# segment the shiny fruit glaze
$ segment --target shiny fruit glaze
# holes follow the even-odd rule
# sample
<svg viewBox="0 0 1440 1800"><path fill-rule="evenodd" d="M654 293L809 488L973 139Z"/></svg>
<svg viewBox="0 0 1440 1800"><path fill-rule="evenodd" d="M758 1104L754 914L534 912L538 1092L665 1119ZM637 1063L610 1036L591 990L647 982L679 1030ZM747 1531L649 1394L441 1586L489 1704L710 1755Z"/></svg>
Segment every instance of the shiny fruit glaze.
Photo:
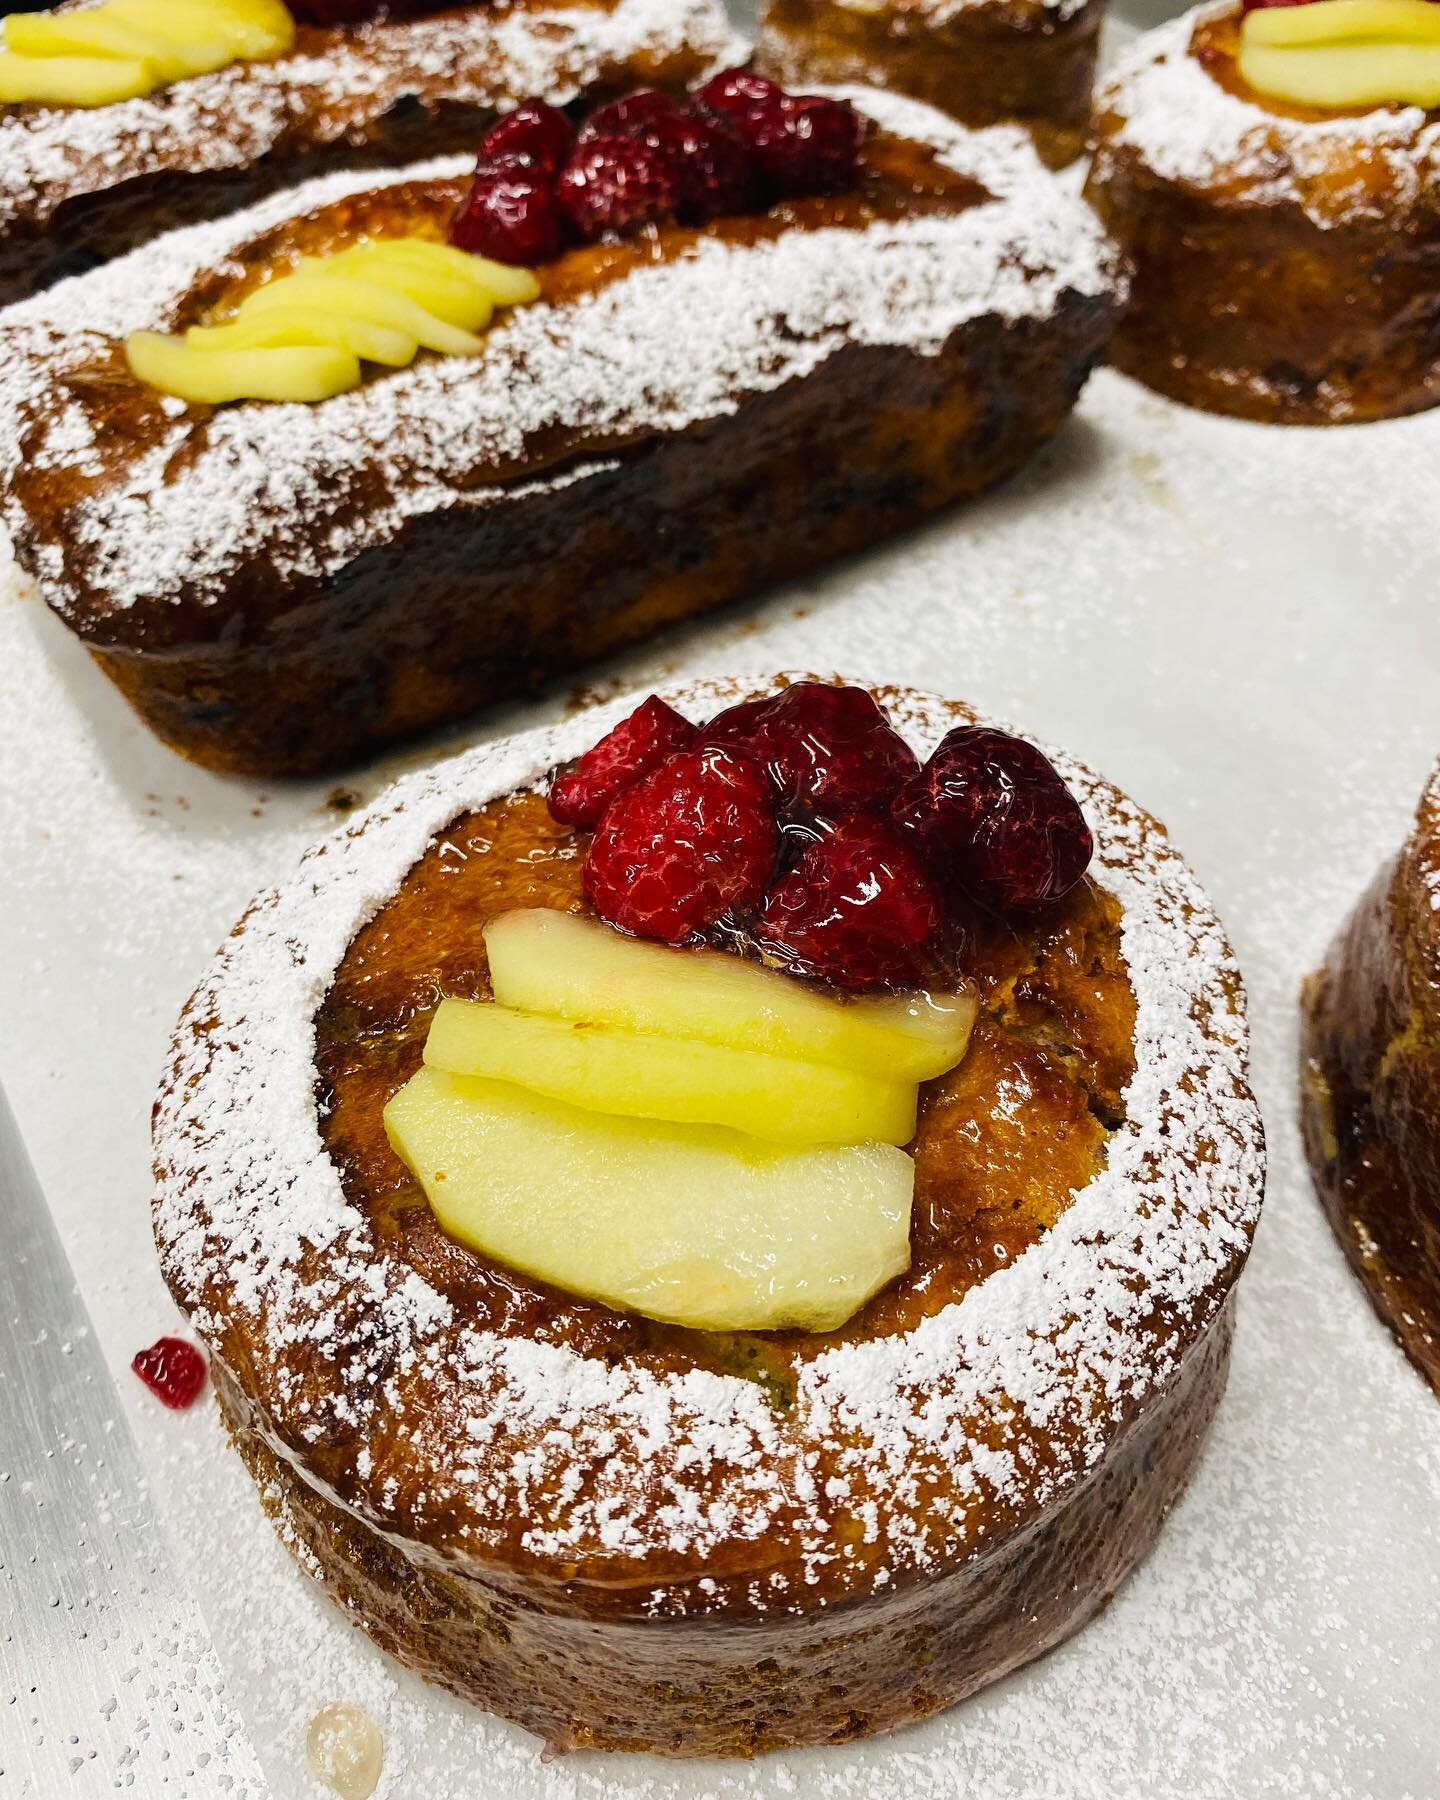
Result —
<svg viewBox="0 0 1440 1800"><path fill-rule="evenodd" d="M769 697L737 703L699 727L653 695L551 784L548 810L561 823L595 830L585 858L585 891L600 915L624 931L678 945L710 937L804 975L853 992L946 985L955 979L976 906L1004 915L1034 911L1063 898L1084 875L1094 847L1078 803L1040 750L1000 730L965 726L949 733L923 768L871 694L860 688L800 681Z"/></svg>
<svg viewBox="0 0 1440 1800"><path fill-rule="evenodd" d="M674 944L695 940L732 911L748 912L759 904L775 867L778 837L772 793L763 769L751 759L725 750L703 748L679 752L620 795L606 810L587 853L584 876L587 896L605 919L636 935Z"/></svg>

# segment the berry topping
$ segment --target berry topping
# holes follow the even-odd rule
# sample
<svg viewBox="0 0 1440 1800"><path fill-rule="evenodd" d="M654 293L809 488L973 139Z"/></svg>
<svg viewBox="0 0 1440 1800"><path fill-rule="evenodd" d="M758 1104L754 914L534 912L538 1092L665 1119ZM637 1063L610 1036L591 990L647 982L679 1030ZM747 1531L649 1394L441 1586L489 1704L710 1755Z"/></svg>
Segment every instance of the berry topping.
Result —
<svg viewBox="0 0 1440 1800"><path fill-rule="evenodd" d="M1047 758L1031 744L999 730L973 726L950 731L921 771L898 792L891 812L896 823L919 846L932 867L953 878L978 901L997 908L1029 909L1064 895L1081 879L1091 859L1094 843L1077 802Z"/></svg>
<svg viewBox="0 0 1440 1800"><path fill-rule="evenodd" d="M671 97L656 88L642 88L598 108L587 118L580 132L580 143L587 143L599 137L616 136L642 136L646 127L656 122L680 116L680 108Z"/></svg>
<svg viewBox="0 0 1440 1800"><path fill-rule="evenodd" d="M174 1409L184 1409L195 1401L204 1385L208 1368L203 1355L193 1344L175 1337L163 1336L148 1348L137 1353L132 1360L131 1368L152 1392L167 1406Z"/></svg>
<svg viewBox="0 0 1440 1800"><path fill-rule="evenodd" d="M692 746L698 737L697 729L659 697L652 695L574 764L555 778L549 793L549 809L555 820L587 830L596 826L612 801L675 753Z"/></svg>
<svg viewBox="0 0 1440 1800"><path fill-rule="evenodd" d="M666 158L677 186L679 215L686 223L702 223L715 217L746 211L754 201L756 189L753 161L743 144L728 128L703 118L676 112L669 117L652 120L639 131L639 139Z"/></svg>
<svg viewBox="0 0 1440 1800"><path fill-rule="evenodd" d="M884 712L865 689L798 682L774 697L737 704L716 716L705 730L704 742L745 751L765 766L784 805L834 818L859 811L884 811L902 783L917 772L920 762L891 725Z"/></svg>
<svg viewBox="0 0 1440 1800"><path fill-rule="evenodd" d="M497 165L510 167L516 162L554 175L562 168L572 152L577 137L574 128L561 110L545 102L529 102L497 120L481 139L477 169L481 171Z"/></svg>
<svg viewBox="0 0 1440 1800"><path fill-rule="evenodd" d="M746 67L736 67L717 73L693 92L692 100L697 109L736 123L759 109L784 100L784 91L778 84Z"/></svg>
<svg viewBox="0 0 1440 1800"><path fill-rule="evenodd" d="M762 768L749 758L719 749L690 749L674 755L612 802L592 839L584 869L585 891L603 917L634 935L677 943L698 937L732 909L750 910L759 904L774 869L777 835L770 784Z"/></svg>
<svg viewBox="0 0 1440 1800"><path fill-rule="evenodd" d="M943 916L939 897L916 856L893 826L881 819L854 816L821 833L769 893L755 929L758 941L798 971L852 990L922 983L930 967Z"/></svg>
<svg viewBox="0 0 1440 1800"><path fill-rule="evenodd" d="M821 97L782 97L738 119L737 128L752 154L766 190L780 198L842 192L853 186L865 127L861 115L847 102Z"/></svg>
<svg viewBox="0 0 1440 1800"><path fill-rule="evenodd" d="M531 266L554 259L564 245L567 225L550 175L516 158L482 168L477 174L465 205L453 222L449 239L459 248L506 264Z"/></svg>
<svg viewBox="0 0 1440 1800"><path fill-rule="evenodd" d="M673 217L678 211L680 192L668 159L644 142L626 136L597 137L578 147L556 181L555 194L561 209L582 238L588 241Z"/></svg>

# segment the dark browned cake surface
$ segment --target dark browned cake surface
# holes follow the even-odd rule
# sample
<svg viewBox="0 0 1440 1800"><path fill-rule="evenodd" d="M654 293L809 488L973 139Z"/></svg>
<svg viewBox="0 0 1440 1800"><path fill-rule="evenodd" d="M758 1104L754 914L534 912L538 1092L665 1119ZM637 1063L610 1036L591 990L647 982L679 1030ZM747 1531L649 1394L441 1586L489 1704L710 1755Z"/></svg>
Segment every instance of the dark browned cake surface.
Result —
<svg viewBox="0 0 1440 1800"><path fill-rule="evenodd" d="M987 0L953 9L934 9L921 0L893 0L863 9L835 0L765 0L756 41L759 63L785 83L858 81L903 92L945 110L972 128L1011 123L1026 127L1047 165L1059 169L1084 149L1105 0L1088 0L1067 14L1038 0Z"/></svg>
<svg viewBox="0 0 1440 1800"><path fill-rule="evenodd" d="M1381 872L1305 990L1301 1106L1306 1148L1322 1205L1377 1311L1421 1373L1440 1394L1440 774L1438 769L1421 803L1414 832L1397 858Z"/></svg>
<svg viewBox="0 0 1440 1800"><path fill-rule="evenodd" d="M446 1236L383 1134L382 1107L415 1068L439 997L488 994L482 923L516 905L581 909L581 838L554 823L531 783L595 739L584 715L551 733L483 749L401 787L248 914L183 1018L157 1111L157 1235L171 1288L206 1340L231 1432L301 1558L379 1643L428 1676L561 1745L740 1755L789 1744L835 1743L926 1716L1050 1647L1092 1616L1145 1551L1190 1471L1225 1379L1235 1278L1249 1246L1262 1170L1258 1119L1245 1084L1240 982L1212 914L1159 827L1077 764L1062 763L1098 832L1092 875L1064 901L1017 924L971 916L964 965L983 1007L968 1057L921 1096L910 1271L835 1333L697 1333L627 1315L504 1270ZM899 689L878 693L921 749L969 711ZM670 696L697 720L748 688L714 682ZM354 894L377 897L348 923Z"/></svg>
<svg viewBox="0 0 1440 1800"><path fill-rule="evenodd" d="M384 166L450 151L471 150L496 111L530 97L535 89L561 100L616 92L642 82L680 88L698 79L729 46L723 11L709 0L682 0L660 31L640 0L478 0L418 18L386 20L341 29L300 24L292 51L268 62L240 63L163 89L141 100L104 108L0 107L0 306L101 263L180 225L211 219L330 169Z"/></svg>
<svg viewBox="0 0 1440 1800"><path fill-rule="evenodd" d="M1234 161L1179 174L1136 142L1128 126L1136 111L1148 113L1147 130L1162 130L1162 107L1142 101L1144 45L1096 98L1097 151L1085 193L1128 253L1135 271L1131 305L1111 349L1114 364L1158 391L1189 405L1266 422L1308 424L1363 422L1422 410L1440 402L1440 218L1433 129L1385 146L1366 127L1372 115L1312 112L1249 91L1236 69L1240 12L1220 7L1200 13L1186 44L1164 53L1194 59L1197 80L1213 84L1219 98L1256 110L1253 131ZM1354 136L1332 127L1354 117Z"/></svg>
<svg viewBox="0 0 1440 1800"><path fill-rule="evenodd" d="M1 429L5 516L23 564L150 726L172 747L210 767L275 775L316 771L529 687L666 626L867 545L1007 477L1060 424L1103 349L1117 312L1110 255L1078 202L1034 189L1045 177L1014 152L983 149L929 110L880 95L948 148L879 130L869 140L857 192L568 254L542 271L544 301L498 319L482 356L370 375L364 389L310 411L322 434L303 459L265 406L178 409L128 376L118 336L26 324L7 339L15 403ZM460 174L351 193L238 242L217 266L188 273L147 322L169 328L219 317L254 283L361 231L442 231L465 185ZM659 275L684 281L687 310L711 297L711 270L727 296L722 325L691 340L652 298ZM823 229L850 246L812 276L765 254ZM839 300L804 316L816 284L857 306L861 316L847 328ZM669 350L668 373L647 379L645 357L658 336ZM914 248L876 240L910 225L937 235ZM669 381L693 384L697 399L667 401ZM1062 252L1055 216L1062 209L1076 249ZM963 170L968 156L1004 194ZM349 419L327 443L323 420ZM1026 301L1032 282L1055 303Z"/></svg>

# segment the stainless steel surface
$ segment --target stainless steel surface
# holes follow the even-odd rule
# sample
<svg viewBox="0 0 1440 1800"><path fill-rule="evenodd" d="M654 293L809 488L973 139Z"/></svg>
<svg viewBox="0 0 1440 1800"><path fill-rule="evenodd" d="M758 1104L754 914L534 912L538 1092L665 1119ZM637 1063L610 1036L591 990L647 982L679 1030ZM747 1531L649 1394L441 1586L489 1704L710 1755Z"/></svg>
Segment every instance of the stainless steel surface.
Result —
<svg viewBox="0 0 1440 1800"><path fill-rule="evenodd" d="M0 1277L0 1793L46 1800L123 1792L194 1799L260 1800L266 1789L226 1698L218 1664L198 1611L176 1578L120 1403L7 1101L0 1091L0 1199L5 1231Z"/></svg>

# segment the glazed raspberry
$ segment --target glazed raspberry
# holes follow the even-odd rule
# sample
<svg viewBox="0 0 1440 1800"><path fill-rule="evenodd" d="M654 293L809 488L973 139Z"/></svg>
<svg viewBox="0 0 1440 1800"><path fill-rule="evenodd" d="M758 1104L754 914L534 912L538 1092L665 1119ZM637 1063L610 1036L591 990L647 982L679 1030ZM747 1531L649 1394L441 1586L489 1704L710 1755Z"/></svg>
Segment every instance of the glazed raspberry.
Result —
<svg viewBox="0 0 1440 1800"><path fill-rule="evenodd" d="M204 1386L207 1370L205 1358L193 1344L175 1337L163 1336L148 1348L138 1352L132 1360L131 1368L167 1407L182 1409L192 1404Z"/></svg>
<svg viewBox="0 0 1440 1800"><path fill-rule="evenodd" d="M507 114L490 127L481 140L477 168L481 171L498 165L508 167L516 163L554 175L562 168L573 150L576 138L575 130L564 113L546 102L529 102Z"/></svg>
<svg viewBox="0 0 1440 1800"><path fill-rule="evenodd" d="M920 985L931 970L943 913L939 897L918 858L888 821L855 816L820 834L770 892L754 931L758 941L796 970L850 990Z"/></svg>
<svg viewBox="0 0 1440 1800"><path fill-rule="evenodd" d="M846 102L820 97L782 98L757 109L737 122L737 128L753 156L761 179L772 196L796 197L848 191L856 182L858 156L865 130L863 117Z"/></svg>
<svg viewBox="0 0 1440 1800"><path fill-rule="evenodd" d="M514 158L483 168L476 176L466 203L452 223L450 239L457 247L511 265L532 266L554 259L565 245L566 223L551 176Z"/></svg>
<svg viewBox="0 0 1440 1800"><path fill-rule="evenodd" d="M704 118L676 112L672 116L653 120L639 130L639 138L666 158L679 191L678 216L687 223L703 223L713 218L748 210L755 196L754 163L747 150L728 128Z"/></svg>
<svg viewBox="0 0 1440 1800"><path fill-rule="evenodd" d="M679 188L666 158L648 145L632 138L612 136L594 139L578 148L558 178L555 191L562 210L580 236L588 241L675 216L679 202Z"/></svg>
<svg viewBox="0 0 1440 1800"><path fill-rule="evenodd" d="M776 696L738 704L716 716L705 729L704 742L744 750L765 766L785 807L834 818L860 811L884 811L901 785L919 769L919 760L894 730L883 710L865 689L798 682Z"/></svg>
<svg viewBox="0 0 1440 1800"><path fill-rule="evenodd" d="M746 911L758 905L775 866L777 833L769 782L760 766L744 756L717 749L691 749L676 754L612 802L592 839L584 869L584 890L604 918L635 935L677 944L697 937L733 909Z"/></svg>
<svg viewBox="0 0 1440 1800"><path fill-rule="evenodd" d="M748 68L736 67L718 73L693 92L692 103L697 109L736 123L758 109L784 100L784 91L778 84Z"/></svg>
<svg viewBox="0 0 1440 1800"><path fill-rule="evenodd" d="M691 746L698 737L697 729L660 698L652 695L572 766L555 777L549 793L549 810L556 821L589 830L597 825L611 801L672 755Z"/></svg>
<svg viewBox="0 0 1440 1800"><path fill-rule="evenodd" d="M598 108L585 120L578 137L582 144L604 137L642 136L644 128L657 121L678 117L681 109L671 97L656 88L642 88Z"/></svg>
<svg viewBox="0 0 1440 1800"><path fill-rule="evenodd" d="M920 772L898 793L891 812L895 821L921 849L932 867L952 878L981 903L1004 909L1029 909L1064 895L1081 879L1093 854L1093 841L1078 804L1048 759L1035 747L1004 732L984 727L961 727L949 733Z"/></svg>

